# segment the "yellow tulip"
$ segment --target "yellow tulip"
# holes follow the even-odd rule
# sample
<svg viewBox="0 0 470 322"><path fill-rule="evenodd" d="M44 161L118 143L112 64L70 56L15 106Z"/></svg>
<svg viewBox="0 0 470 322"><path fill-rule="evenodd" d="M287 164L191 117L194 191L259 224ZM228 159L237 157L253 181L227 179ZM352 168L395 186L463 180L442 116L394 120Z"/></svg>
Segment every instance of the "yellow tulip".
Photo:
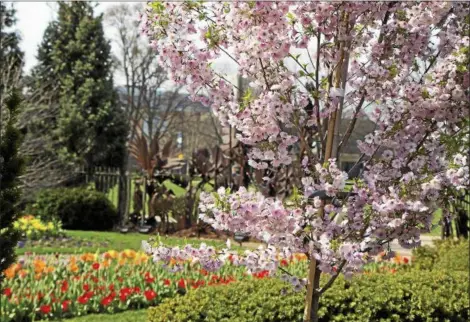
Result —
<svg viewBox="0 0 470 322"><path fill-rule="evenodd" d="M113 250L111 250L107 251L104 255L104 258L107 259L116 259L118 257L119 253L117 251Z"/></svg>
<svg viewBox="0 0 470 322"><path fill-rule="evenodd" d="M97 257L97 255L96 254L88 253L84 253L86 254L82 254L80 257L81 260L87 262L95 261Z"/></svg>
<svg viewBox="0 0 470 322"><path fill-rule="evenodd" d="M126 258L132 259L135 258L136 254L137 253L133 250L128 249L124 250L121 254L121 257Z"/></svg>

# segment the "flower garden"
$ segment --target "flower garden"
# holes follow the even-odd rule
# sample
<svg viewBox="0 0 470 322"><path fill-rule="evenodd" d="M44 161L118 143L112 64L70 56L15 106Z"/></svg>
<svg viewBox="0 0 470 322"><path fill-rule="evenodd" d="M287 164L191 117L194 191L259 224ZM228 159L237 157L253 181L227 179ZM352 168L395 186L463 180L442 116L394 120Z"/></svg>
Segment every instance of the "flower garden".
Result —
<svg viewBox="0 0 470 322"><path fill-rule="evenodd" d="M184 268L177 273L171 272L171 267L166 268L153 264L150 258L144 253L129 249L119 252L111 250L102 254L85 253L81 255L33 256L22 258L5 271L6 282L2 297L2 312L13 321L22 321L43 318L60 319L94 313L115 313L128 310L139 309L157 305L164 299L183 294L189 289L215 285L223 285L249 279L268 278L268 271L247 275L242 268L230 265L215 273L209 273L190 260L184 263L173 261L172 265L181 264ZM293 257L291 262L283 262L284 266L297 270L305 269L305 257L300 255Z"/></svg>
<svg viewBox="0 0 470 322"><path fill-rule="evenodd" d="M9 46L1 54L9 59L7 69L2 67L0 108L8 111L0 123L0 322L75 321L119 320L132 312L132 321L163 322L370 322L469 322L470 170L468 160L470 109L469 4L457 1L400 2L334 1L250 1L222 2L185 0L180 2L150 1L140 7L116 6L99 15L90 2L60 2L39 46L36 66L26 72L15 24L16 9L1 2L1 43ZM118 46L123 57L115 57L111 42ZM118 32L108 41L106 27ZM430 238L440 226L441 240ZM114 84L115 73L126 79Z"/></svg>
<svg viewBox="0 0 470 322"><path fill-rule="evenodd" d="M186 310L174 301L182 297L194 298L192 294L199 288L227 287L232 284L230 290L244 289L249 285L256 285L260 279L274 280L266 284L280 290L278 294L270 291L267 301L279 301L279 296L283 292L299 301L303 291L300 282L298 290L281 281L287 277L282 274L284 270L299 276L304 275L308 267L305 255L294 255L289 261L281 259L279 276L271 276L267 270L248 275L243 268L232 264L224 265L218 272L209 272L202 269L200 264L190 259L183 263L171 259L169 267L154 264L151 257L140 251L128 249L121 251L110 250L102 254L88 253L73 255L62 254L41 256L31 255L22 257L5 271L6 281L1 297L2 321L29 321L45 319L58 320L98 313L111 314L154 307L161 313L164 308L177 311ZM351 283L364 283L364 279L370 279L372 284L381 280L393 284L393 279L404 279L411 274L427 276L432 272L438 256L430 251L421 250L415 258L398 256L386 260L381 254L365 267L362 277L355 277ZM464 296L455 317L461 318L464 307ZM463 271L467 266L462 261L455 270ZM172 318L165 320L158 318L151 321L183 321ZM299 302L294 311L300 314L302 306ZM450 273L447 277L452 279L462 275ZM447 246L443 251L448 252L456 248ZM461 251L465 248L465 244L457 244ZM441 275L434 270L437 279ZM268 318L265 321L279 321ZM142 314L143 321L147 314ZM413 290L412 284L409 291Z"/></svg>

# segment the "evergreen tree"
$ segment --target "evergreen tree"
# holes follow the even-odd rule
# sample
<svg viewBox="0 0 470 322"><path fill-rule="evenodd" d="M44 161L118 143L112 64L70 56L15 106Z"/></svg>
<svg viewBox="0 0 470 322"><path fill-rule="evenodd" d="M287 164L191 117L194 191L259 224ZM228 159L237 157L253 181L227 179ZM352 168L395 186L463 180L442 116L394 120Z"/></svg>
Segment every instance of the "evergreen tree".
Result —
<svg viewBox="0 0 470 322"><path fill-rule="evenodd" d="M19 179L23 166L23 160L18 153L22 138L22 134L17 127L17 116L21 103L21 99L17 91L13 91L5 101L5 106L0 106L2 110L2 124L0 136L0 235L0 286L3 279L3 272L7 268L14 262L15 258L14 248L18 241L18 233L13 227L13 223L17 218L19 214L17 206L20 198Z"/></svg>
<svg viewBox="0 0 470 322"><path fill-rule="evenodd" d="M24 55L19 46L20 36L14 28L16 23L15 10L12 4L5 4L4 2L0 2L0 98L3 99L5 94L8 90L17 86L21 76L21 72Z"/></svg>
<svg viewBox="0 0 470 322"><path fill-rule="evenodd" d="M102 23L102 16L95 17L90 2L60 2L57 20L50 23L44 34L44 38L38 52L38 64L33 71L33 77L36 89L41 86L44 91L50 94L46 96L50 111L48 122L42 122L42 126L48 126L53 142L54 150L59 152L61 161L92 166L120 167L122 164L127 134L127 127L123 113L117 105L117 96L113 88L111 50L109 42L105 38Z"/></svg>

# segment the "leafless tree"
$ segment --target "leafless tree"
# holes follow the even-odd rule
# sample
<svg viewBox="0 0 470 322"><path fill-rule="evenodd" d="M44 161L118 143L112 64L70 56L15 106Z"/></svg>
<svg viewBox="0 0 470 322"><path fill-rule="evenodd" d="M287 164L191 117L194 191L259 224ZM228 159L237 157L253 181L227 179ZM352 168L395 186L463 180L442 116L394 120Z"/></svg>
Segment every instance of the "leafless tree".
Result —
<svg viewBox="0 0 470 322"><path fill-rule="evenodd" d="M117 49L117 54L115 58L117 69L116 78L117 82L123 80L124 90L120 90L121 102L124 110L130 122L143 119L148 127L149 137L153 137L155 133L163 133L171 122L174 115L173 111L183 108L185 96L180 94L180 87L165 91L163 89L164 85L168 83L167 73L157 64L157 53L148 46L148 41L141 36L139 29L139 23L135 13L143 10L143 6L139 3L131 5L124 3L109 7L105 17L105 22L114 32L112 40ZM130 141L135 134L135 130L131 127Z"/></svg>
<svg viewBox="0 0 470 322"><path fill-rule="evenodd" d="M143 38L140 32L136 12L142 11L144 6L140 3L130 5L123 3L110 7L105 14L105 23L113 32L112 42L117 50L115 58L116 72L115 82L124 85L118 89L123 110L126 114L130 127L129 142L133 142L138 130L135 125L143 121L143 134L150 140L156 140L163 145L163 141L174 140L171 129L174 125L179 113L192 104L187 99L187 95L182 94L179 87L174 87L168 90L163 89L169 83L166 72L160 67L157 61L158 55L148 44L148 40ZM128 172L131 168L130 154L126 159L126 165L123 170ZM128 209L127 205L119 205L120 209Z"/></svg>
<svg viewBox="0 0 470 322"><path fill-rule="evenodd" d="M49 91L44 89L48 86L42 83L40 87L32 86L28 86L27 78L25 82L24 95L25 99L22 112L19 121L20 126L26 133L20 152L27 158L27 165L22 180L25 197L32 196L38 191L45 188L50 188L64 185L76 176L76 169L64 159L60 155L60 140L50 128L48 124L55 121L59 114L59 106L52 99Z"/></svg>

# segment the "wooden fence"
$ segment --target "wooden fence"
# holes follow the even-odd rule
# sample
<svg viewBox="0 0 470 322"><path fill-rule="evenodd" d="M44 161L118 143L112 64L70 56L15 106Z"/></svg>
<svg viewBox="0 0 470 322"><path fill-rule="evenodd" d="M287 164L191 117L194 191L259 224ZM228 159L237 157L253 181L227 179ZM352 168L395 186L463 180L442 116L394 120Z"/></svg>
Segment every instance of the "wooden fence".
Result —
<svg viewBox="0 0 470 322"><path fill-rule="evenodd" d="M132 177L127 173L122 174L118 168L114 168L97 167L93 168L83 168L78 171L77 174L82 177L85 185L90 186L90 185L96 190L104 193L120 212L120 218L126 218L131 208L132 193L131 190L131 183Z"/></svg>
<svg viewBox="0 0 470 322"><path fill-rule="evenodd" d="M469 238L470 222L470 190L466 189L463 191L457 192L455 204L455 222L456 236L458 237Z"/></svg>

